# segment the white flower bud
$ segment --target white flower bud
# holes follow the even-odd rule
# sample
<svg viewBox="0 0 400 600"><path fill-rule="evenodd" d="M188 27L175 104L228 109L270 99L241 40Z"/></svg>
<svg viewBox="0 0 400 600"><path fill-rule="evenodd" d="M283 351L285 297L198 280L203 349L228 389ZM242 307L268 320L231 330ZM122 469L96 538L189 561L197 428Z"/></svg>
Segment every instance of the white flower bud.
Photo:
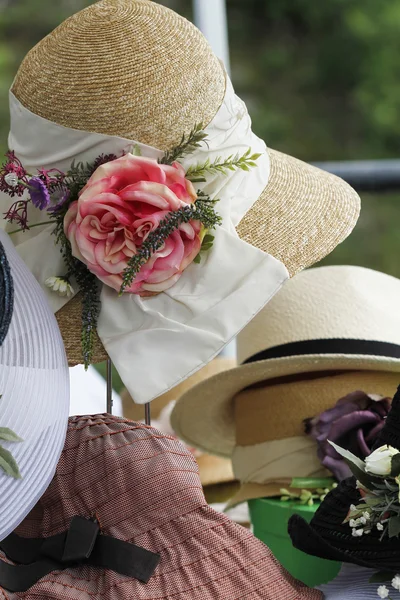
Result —
<svg viewBox="0 0 400 600"><path fill-rule="evenodd" d="M400 591L400 576L398 573L392 580L392 587L397 590Z"/></svg>
<svg viewBox="0 0 400 600"><path fill-rule="evenodd" d="M385 475L389 475L391 471L391 465L393 456L399 453L399 450L387 445L384 445L376 450L366 457L365 462L365 470L372 474L384 476Z"/></svg>
<svg viewBox="0 0 400 600"><path fill-rule="evenodd" d="M74 294L74 290L70 283L66 279L62 277L53 277L46 279L45 284L48 287L53 291L58 293L61 296L65 296L69 298Z"/></svg>
<svg viewBox="0 0 400 600"><path fill-rule="evenodd" d="M382 585L378 587L377 591L379 598L383 599L388 598L389 594L389 590L388 589L385 585Z"/></svg>
<svg viewBox="0 0 400 600"><path fill-rule="evenodd" d="M363 529L361 528L359 529L353 529L352 531L352 535L355 537L361 537L363 534Z"/></svg>
<svg viewBox="0 0 400 600"><path fill-rule="evenodd" d="M17 187L18 185L18 177L15 173L11 172L4 176L4 181L11 187Z"/></svg>

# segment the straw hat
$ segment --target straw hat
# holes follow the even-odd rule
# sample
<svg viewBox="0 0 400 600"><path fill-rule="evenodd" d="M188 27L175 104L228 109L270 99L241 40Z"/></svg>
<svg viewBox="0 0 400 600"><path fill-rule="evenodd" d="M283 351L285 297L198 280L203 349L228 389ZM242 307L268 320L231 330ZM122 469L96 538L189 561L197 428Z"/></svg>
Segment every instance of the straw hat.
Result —
<svg viewBox="0 0 400 600"><path fill-rule="evenodd" d="M174 435L170 422L170 414L175 403L183 393L187 392L195 385L211 376L235 367L237 363L234 359L219 357L209 363L199 371L168 392L157 398L152 402L151 409L152 420L153 426L169 435ZM231 461L227 459L197 452L195 456L199 469L200 479L203 487L224 483L233 482L235 478L233 475ZM128 391L125 389L121 393L123 412L124 417L133 421L143 421L143 406L134 403Z"/></svg>
<svg viewBox="0 0 400 600"><path fill-rule="evenodd" d="M368 533L360 537L352 535L352 530L348 522L344 522L349 512L351 505L360 505L362 496L356 485L356 479L352 477L340 483L336 489L329 493L321 504L310 523L307 523L297 515L289 520L289 533L295 547L307 553L327 559L337 560L381 571L398 573L400 569L400 545L398 536L391 537L384 535L375 527ZM400 387L393 400L391 410L374 448L375 449L388 445L400 451ZM390 515L390 503L388 509Z"/></svg>
<svg viewBox="0 0 400 600"><path fill-rule="evenodd" d="M76 130L123 137L165 151L173 146L198 123L210 124L222 106L229 84L223 68L200 32L188 21L166 8L148 0L101 0L68 19L30 51L19 69L12 88L13 97L33 115L64 127L65 136ZM272 149L267 149L265 182L245 214L241 214L235 227L240 239L281 261L291 275L320 260L348 236L357 221L359 210L359 197L347 184L334 176ZM80 347L80 296L67 303L57 314L71 365L82 362ZM98 340L93 361L105 360L107 354Z"/></svg>
<svg viewBox="0 0 400 600"><path fill-rule="evenodd" d="M37 282L19 257L7 235L0 229L0 460L0 540L6 537L26 516L42 495L52 479L63 447L67 425L69 404L69 372L61 337L54 317Z"/></svg>
<svg viewBox="0 0 400 600"><path fill-rule="evenodd" d="M322 404L327 403L323 409L333 406L340 397L358 389L392 397L397 376L400 371L400 320L398 308L400 300L400 280L366 268L345 266L315 268L301 273L288 283L238 336L238 351L240 366L226 373L219 374L198 385L178 401L171 418L172 425L178 436L192 446L223 456L232 457L236 447L238 426L244 427L235 414L237 393L264 381L263 395L252 391L241 394L249 400L247 408L239 407L240 418L246 418L247 435L251 436L251 427L257 431L265 425L261 418L268 418L274 404L276 415L281 401L289 411L296 410L295 397L301 393L305 403L310 393L313 398L312 389L305 383L303 387L292 381L311 373L332 372L364 372L365 376L355 375L356 379L336 390L330 381ZM308 408L304 417L314 416L313 405ZM370 378L366 371L372 371L375 384ZM255 396L253 409L251 395ZM283 394L289 393L287 402ZM369 391L361 382L369 385Z"/></svg>
<svg viewBox="0 0 400 600"><path fill-rule="evenodd" d="M277 562L267 547L245 529L209 507L204 498L195 461L191 453L178 441L150 427L108 415L70 418L65 446L54 479L45 494L14 534L1 543L0 562L0 589L10 600L42 598L73 600L84 598L130 599L153 600L157 599L218 600L238 598L258 598L266 600L321 600L322 594L294 580ZM15 593L9 593L10 586Z"/></svg>

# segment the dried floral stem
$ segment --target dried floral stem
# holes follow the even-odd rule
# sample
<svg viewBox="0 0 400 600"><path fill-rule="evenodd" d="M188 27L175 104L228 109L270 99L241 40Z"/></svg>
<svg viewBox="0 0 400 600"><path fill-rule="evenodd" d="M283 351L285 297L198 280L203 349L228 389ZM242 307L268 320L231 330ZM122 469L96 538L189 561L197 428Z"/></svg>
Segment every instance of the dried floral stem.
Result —
<svg viewBox="0 0 400 600"><path fill-rule="evenodd" d="M50 225L54 224L54 221L44 221L46 222L39 223L32 225L30 225L28 229L30 230L37 227L43 226ZM12 235L26 230L27 229L19 228L21 229L14 230L10 232L6 232L9 234L7 235Z"/></svg>

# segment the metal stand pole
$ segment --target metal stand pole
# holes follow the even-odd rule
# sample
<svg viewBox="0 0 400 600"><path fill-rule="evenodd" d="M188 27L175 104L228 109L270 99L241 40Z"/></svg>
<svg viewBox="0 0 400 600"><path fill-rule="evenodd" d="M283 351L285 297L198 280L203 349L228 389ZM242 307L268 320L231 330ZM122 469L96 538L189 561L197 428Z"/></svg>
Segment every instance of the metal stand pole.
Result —
<svg viewBox="0 0 400 600"><path fill-rule="evenodd" d="M107 372L106 376L107 388L107 393L106 397L107 403L107 412L108 414L112 414L113 401L112 396L112 363L110 359L108 359L107 362Z"/></svg>
<svg viewBox="0 0 400 600"><path fill-rule="evenodd" d="M151 416L150 403L146 403L145 406L145 424L150 426L151 424Z"/></svg>
<svg viewBox="0 0 400 600"><path fill-rule="evenodd" d="M226 69L229 75L230 68L228 34L226 0L193 0L194 18L195 25L199 28L208 40L214 52L224 63Z"/></svg>

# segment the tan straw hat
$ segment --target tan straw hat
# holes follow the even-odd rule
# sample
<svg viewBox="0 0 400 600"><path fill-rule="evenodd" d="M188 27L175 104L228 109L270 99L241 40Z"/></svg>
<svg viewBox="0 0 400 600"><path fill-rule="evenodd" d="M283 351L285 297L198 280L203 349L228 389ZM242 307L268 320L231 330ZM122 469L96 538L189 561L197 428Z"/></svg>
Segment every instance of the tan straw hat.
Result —
<svg viewBox="0 0 400 600"><path fill-rule="evenodd" d="M221 373L198 385L178 401L171 418L172 425L178 436L192 446L231 458L239 441L238 432L246 425L246 432L252 427L267 439L269 427L270 412L282 421L282 426L288 427L287 435L291 436L293 425L301 430L301 419L332 405L342 396L357 389L387 396L393 395L400 376L400 319L398 307L400 300L400 280L366 268L346 266L312 268L299 274L286 285L238 336L238 356L241 366L226 373ZM319 380L307 382L309 373L330 373L333 381L341 382L337 388L330 382L325 396L323 378L321 389L316 387ZM265 381L262 391L241 391ZM287 409L282 414L272 409L274 402ZM287 412L295 411L295 422L290 426ZM293 383L300 374L306 383ZM349 379L341 372L350 371ZM334 377L341 373L339 380Z"/></svg>
<svg viewBox="0 0 400 600"><path fill-rule="evenodd" d="M214 375L235 367L237 363L234 359L219 357L209 363L199 371L185 380L173 389L152 401L151 412L154 427L159 429L166 433L170 434L169 413L169 407L177 401L185 392L189 392L192 387L201 382ZM233 474L231 461L228 459L198 452L195 456L199 467L200 479L203 487L233 482L235 478ZM142 421L144 416L144 410L142 405L138 405L134 403L128 391L124 389L121 394L123 409L123 416L133 421ZM166 432L161 426L167 417L168 421Z"/></svg>
<svg viewBox="0 0 400 600"><path fill-rule="evenodd" d="M78 130L122 137L166 151L178 143L183 133L188 134L196 123L210 124L222 105L227 86L227 79L223 68L201 33L189 22L169 9L148 0L101 0L69 18L28 53L18 72L12 90L17 100L33 114L71 130ZM357 220L359 212L359 198L349 185L332 175L274 150L268 149L270 170L266 186L246 214L240 217L236 230L240 239L280 260L291 275L319 261L349 235ZM81 347L80 301L78 297L64 306L57 314L71 365L82 362ZM99 341L92 361L101 361L107 356Z"/></svg>

